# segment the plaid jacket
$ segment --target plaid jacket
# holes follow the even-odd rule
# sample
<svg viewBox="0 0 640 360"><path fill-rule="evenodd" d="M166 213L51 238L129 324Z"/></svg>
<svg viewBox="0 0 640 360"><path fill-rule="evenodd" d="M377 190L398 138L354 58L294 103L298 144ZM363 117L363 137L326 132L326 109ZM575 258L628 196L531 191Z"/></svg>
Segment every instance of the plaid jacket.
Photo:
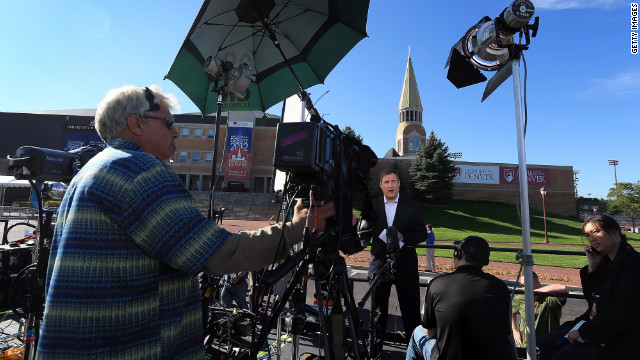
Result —
<svg viewBox="0 0 640 360"><path fill-rule="evenodd" d="M225 242L230 234L202 216L180 178L161 159L145 152L135 143L122 139L113 139L107 148L88 162L72 181L59 209L47 274L45 312L37 354L37 359L204 359L201 297L196 275Z"/></svg>

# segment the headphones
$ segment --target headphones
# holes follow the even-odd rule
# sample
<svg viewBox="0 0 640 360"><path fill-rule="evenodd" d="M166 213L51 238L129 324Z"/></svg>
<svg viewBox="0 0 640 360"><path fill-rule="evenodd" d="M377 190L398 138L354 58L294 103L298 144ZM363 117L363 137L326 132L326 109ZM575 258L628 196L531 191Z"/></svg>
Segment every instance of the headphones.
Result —
<svg viewBox="0 0 640 360"><path fill-rule="evenodd" d="M465 238L461 241L454 245L456 246L454 250L453 257L456 259L461 260L462 258L462 248L466 240L470 238L472 236L470 236Z"/></svg>
<svg viewBox="0 0 640 360"><path fill-rule="evenodd" d="M488 243L481 237L474 235L465 238L456 245L453 256L456 259L461 260L463 255L463 250L467 251L466 258L467 262L476 263L486 265L489 263L489 250ZM473 241L467 244L468 249L464 249L466 241Z"/></svg>
<svg viewBox="0 0 640 360"><path fill-rule="evenodd" d="M148 111L157 111L161 108L159 104L154 102L154 96L151 90L147 87L144 88L146 98L149 103L149 107Z"/></svg>

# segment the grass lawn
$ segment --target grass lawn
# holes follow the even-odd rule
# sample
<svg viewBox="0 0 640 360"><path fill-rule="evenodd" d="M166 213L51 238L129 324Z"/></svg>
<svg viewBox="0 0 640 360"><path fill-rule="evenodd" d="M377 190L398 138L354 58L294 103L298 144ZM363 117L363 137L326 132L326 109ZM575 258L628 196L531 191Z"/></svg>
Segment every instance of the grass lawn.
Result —
<svg viewBox="0 0 640 360"><path fill-rule="evenodd" d="M436 237L436 242L460 240L470 235L478 235L493 243L522 243L522 229L516 206L509 204L473 201L453 201L449 204L442 206L422 205L425 224L431 224ZM566 217L547 213L547 232L550 243L542 248L550 250L560 250L581 251L582 247L589 244L581 235L582 221L575 218ZM533 253L535 265L544 265L575 268L579 268L587 264L586 257L582 256L552 255ZM544 224L542 211L530 210L531 241L534 249L538 248L535 244L544 244ZM517 263L514 252L492 252L491 260L504 262ZM640 234L624 232L633 248L640 248ZM442 249L436 249L436 256L443 257L452 257L452 250ZM555 245L577 245L581 248L553 247ZM425 249L417 249L418 255L425 255Z"/></svg>

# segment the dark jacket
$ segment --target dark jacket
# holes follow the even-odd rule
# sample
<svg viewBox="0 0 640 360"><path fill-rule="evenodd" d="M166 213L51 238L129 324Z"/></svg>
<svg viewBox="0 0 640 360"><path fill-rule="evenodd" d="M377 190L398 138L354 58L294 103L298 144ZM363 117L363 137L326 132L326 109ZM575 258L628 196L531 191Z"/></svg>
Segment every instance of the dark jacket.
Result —
<svg viewBox="0 0 640 360"><path fill-rule="evenodd" d="M588 320L588 313L580 317L588 321L580 327L579 332L582 339L592 343L603 344L605 358L626 359L640 359L640 254L624 241L612 262L607 256L603 258L596 270L590 273L587 267L582 268L580 272L582 287L590 309L595 301L596 316Z"/></svg>
<svg viewBox="0 0 640 360"><path fill-rule="evenodd" d="M417 273L417 257L415 249L415 245L425 241L427 233L420 204L405 195L400 194L393 223L393 226L403 235L404 241L404 246L400 249L398 263L400 271L405 270ZM369 270L369 275L371 279L385 264L390 255L387 249L387 244L378 237L383 230L387 227L387 221L384 200L384 196L373 200L373 209L376 215L377 220L373 232L373 239L371 245L371 258ZM412 269L404 269L404 264L411 264Z"/></svg>
<svg viewBox="0 0 640 360"><path fill-rule="evenodd" d="M455 272L439 276L431 280L425 296L424 312L422 321L425 328L437 330L436 343L431 352L431 359L454 360L472 359L477 360L512 360L512 353L509 338L511 334L510 323L510 293L504 282L496 277L482 271L481 267L472 265L462 265L457 268Z"/></svg>

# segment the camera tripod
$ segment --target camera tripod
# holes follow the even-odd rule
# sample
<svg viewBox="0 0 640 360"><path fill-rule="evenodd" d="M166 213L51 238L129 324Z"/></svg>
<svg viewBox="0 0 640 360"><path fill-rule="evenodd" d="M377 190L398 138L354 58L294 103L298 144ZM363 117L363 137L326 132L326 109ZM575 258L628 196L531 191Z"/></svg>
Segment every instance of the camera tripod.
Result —
<svg viewBox="0 0 640 360"><path fill-rule="evenodd" d="M49 248L53 235L52 223L54 212L43 208L41 191L42 183L29 180L33 190L32 201L38 209L38 225L36 229L36 239L33 250L33 263L19 272L11 285L9 300L10 306L16 315L25 319L25 349L24 360L31 360L35 358L40 334L40 329L44 308L44 283L49 257ZM22 309L22 312L18 311L18 307Z"/></svg>
<svg viewBox="0 0 640 360"><path fill-rule="evenodd" d="M279 300L274 303L273 310L264 323L259 337L251 353L251 358L254 358L283 311L287 303L292 299L293 319L293 358L297 358L297 346L303 323L295 320L296 316L300 317L304 307L305 294L303 290L304 286L302 280L308 271L309 265L313 266L315 287L318 304L318 319L321 329L320 334L321 348L324 353L324 359L343 359L347 358L362 359L368 358L366 343L361 333L360 324L352 292L349 287L346 263L343 257L336 252L323 250L322 244L334 240L334 235L325 233L318 235L305 233L305 247L285 260L280 266L264 277L259 292L262 292L295 269L289 285ZM323 283L327 294L327 299L323 298ZM345 320L348 321L348 333L345 333ZM324 304L333 303L331 309ZM350 344L345 340L351 338Z"/></svg>
<svg viewBox="0 0 640 360"><path fill-rule="evenodd" d="M369 328L369 348L372 356L380 355L374 353L376 337L376 333L380 333L384 339L384 333L387 329L380 329L376 328L376 324L378 324L377 318L382 315L377 310L375 296L372 297L379 284L394 280L396 271L399 252L396 251L391 253L389 258L383 267L375 276L371 282L369 287L364 295L357 303L358 307L363 308L369 297L371 297L370 317Z"/></svg>

